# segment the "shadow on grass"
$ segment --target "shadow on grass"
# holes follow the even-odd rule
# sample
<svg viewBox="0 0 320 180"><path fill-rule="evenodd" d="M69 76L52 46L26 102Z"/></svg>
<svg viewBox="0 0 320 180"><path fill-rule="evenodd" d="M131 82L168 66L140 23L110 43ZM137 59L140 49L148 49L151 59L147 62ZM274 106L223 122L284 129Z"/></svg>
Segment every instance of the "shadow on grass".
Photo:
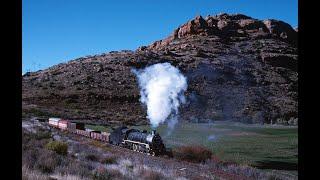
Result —
<svg viewBox="0 0 320 180"><path fill-rule="evenodd" d="M259 169L268 169L285 170L297 170L298 168L298 163L294 163L278 161L259 161L253 166Z"/></svg>

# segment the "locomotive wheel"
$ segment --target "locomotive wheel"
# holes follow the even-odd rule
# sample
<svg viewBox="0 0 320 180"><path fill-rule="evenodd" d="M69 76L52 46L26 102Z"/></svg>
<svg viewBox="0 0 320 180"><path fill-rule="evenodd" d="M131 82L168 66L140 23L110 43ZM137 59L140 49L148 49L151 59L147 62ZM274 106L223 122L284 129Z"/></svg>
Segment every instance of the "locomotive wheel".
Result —
<svg viewBox="0 0 320 180"><path fill-rule="evenodd" d="M137 145L135 144L133 144L133 151L137 151Z"/></svg>

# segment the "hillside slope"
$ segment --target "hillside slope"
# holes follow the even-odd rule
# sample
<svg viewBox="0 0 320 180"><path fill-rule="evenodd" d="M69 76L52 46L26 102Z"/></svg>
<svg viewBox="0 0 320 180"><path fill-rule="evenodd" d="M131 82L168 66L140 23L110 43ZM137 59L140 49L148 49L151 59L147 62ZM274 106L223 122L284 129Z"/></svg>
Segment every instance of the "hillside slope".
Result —
<svg viewBox="0 0 320 180"><path fill-rule="evenodd" d="M121 51L80 58L36 72L27 73L23 76L22 85L23 112L33 112L38 111L68 118L90 119L105 122L146 123L146 111L139 101L139 89L134 75L131 71L132 68L142 68L149 65L161 62L169 62L180 69L188 79L187 102L181 109L180 116L182 120L229 120L253 123L288 122L297 121L298 93L298 77L297 66L298 62L297 49L297 32L287 23L275 20L259 20L240 14L231 15L227 14L221 14L214 16L209 16L205 18L198 16L175 29L169 37L146 46L139 47L136 51Z"/></svg>

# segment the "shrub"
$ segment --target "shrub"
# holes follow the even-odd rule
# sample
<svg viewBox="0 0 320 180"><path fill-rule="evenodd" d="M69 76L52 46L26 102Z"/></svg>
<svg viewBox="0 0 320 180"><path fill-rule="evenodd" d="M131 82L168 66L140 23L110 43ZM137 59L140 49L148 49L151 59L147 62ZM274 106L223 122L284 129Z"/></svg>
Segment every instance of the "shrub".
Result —
<svg viewBox="0 0 320 180"><path fill-rule="evenodd" d="M115 164L117 162L117 158L113 156L109 156L104 158L101 160L101 163L108 164Z"/></svg>
<svg viewBox="0 0 320 180"><path fill-rule="evenodd" d="M159 172L150 170L144 169L139 176L142 178L140 179L151 180L161 180L166 178Z"/></svg>
<svg viewBox="0 0 320 180"><path fill-rule="evenodd" d="M35 164L35 167L41 171L41 172L45 173L49 173L53 172L56 166L58 166L59 162L59 159L58 159L56 154L55 153L44 149L43 151L39 151L39 156Z"/></svg>
<svg viewBox="0 0 320 180"><path fill-rule="evenodd" d="M183 146L185 147L181 147L174 150L173 153L174 157L178 159L187 161L192 162L197 162L197 163L206 161L206 160L211 158L212 154L212 152L206 148L201 146Z"/></svg>
<svg viewBox="0 0 320 180"><path fill-rule="evenodd" d="M46 139L52 138L51 137L51 133L47 131L41 130L40 130L36 133L35 137L37 140Z"/></svg>
<svg viewBox="0 0 320 180"><path fill-rule="evenodd" d="M88 164L86 163L76 161L72 160L67 164L58 166L57 168L56 166L55 172L57 172L64 175L65 174L74 175L82 177L89 177L91 174L91 170Z"/></svg>
<svg viewBox="0 0 320 180"><path fill-rule="evenodd" d="M22 180L49 180L50 178L46 175L40 173L36 171L32 170L25 166L23 166L22 169Z"/></svg>
<svg viewBox="0 0 320 180"><path fill-rule="evenodd" d="M68 152L68 146L67 144L60 141L53 141L49 142L47 145L46 143L46 148L50 150L54 151L59 154L64 155L66 155Z"/></svg>
<svg viewBox="0 0 320 180"><path fill-rule="evenodd" d="M97 161L98 159L99 158L95 155L93 154L89 154L85 156L86 159L92 161Z"/></svg>
<svg viewBox="0 0 320 180"><path fill-rule="evenodd" d="M31 149L27 150L23 150L22 153L22 164L23 164L31 168L32 168L37 160L37 158L39 154L37 150L35 149Z"/></svg>
<svg viewBox="0 0 320 180"><path fill-rule="evenodd" d="M95 180L106 180L111 179L111 178L107 171L103 172L99 172L95 171L92 176L92 179Z"/></svg>
<svg viewBox="0 0 320 180"><path fill-rule="evenodd" d="M25 113L35 115L33 116L42 117L49 117L56 116L56 115L46 111L44 111L40 109L34 108L29 109L25 110Z"/></svg>
<svg viewBox="0 0 320 180"><path fill-rule="evenodd" d="M106 168L100 167L99 168L93 171L92 179L97 180L105 180L114 179L114 177L119 177L120 174L120 176L122 175L118 172L114 171L110 172L105 169Z"/></svg>

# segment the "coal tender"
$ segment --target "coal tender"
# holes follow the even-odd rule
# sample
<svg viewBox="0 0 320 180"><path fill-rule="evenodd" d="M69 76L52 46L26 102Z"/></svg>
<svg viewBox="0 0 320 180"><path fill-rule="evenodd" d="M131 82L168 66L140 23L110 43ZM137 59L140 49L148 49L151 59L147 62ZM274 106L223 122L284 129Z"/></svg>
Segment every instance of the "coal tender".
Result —
<svg viewBox="0 0 320 180"><path fill-rule="evenodd" d="M150 132L149 134L146 130L142 131L135 129L130 129L125 126L123 126L113 130L109 137L109 141L111 144L121 146L126 148L131 149L134 151L146 153L153 156L157 155L161 155L165 154L166 150L160 135L154 131Z"/></svg>

